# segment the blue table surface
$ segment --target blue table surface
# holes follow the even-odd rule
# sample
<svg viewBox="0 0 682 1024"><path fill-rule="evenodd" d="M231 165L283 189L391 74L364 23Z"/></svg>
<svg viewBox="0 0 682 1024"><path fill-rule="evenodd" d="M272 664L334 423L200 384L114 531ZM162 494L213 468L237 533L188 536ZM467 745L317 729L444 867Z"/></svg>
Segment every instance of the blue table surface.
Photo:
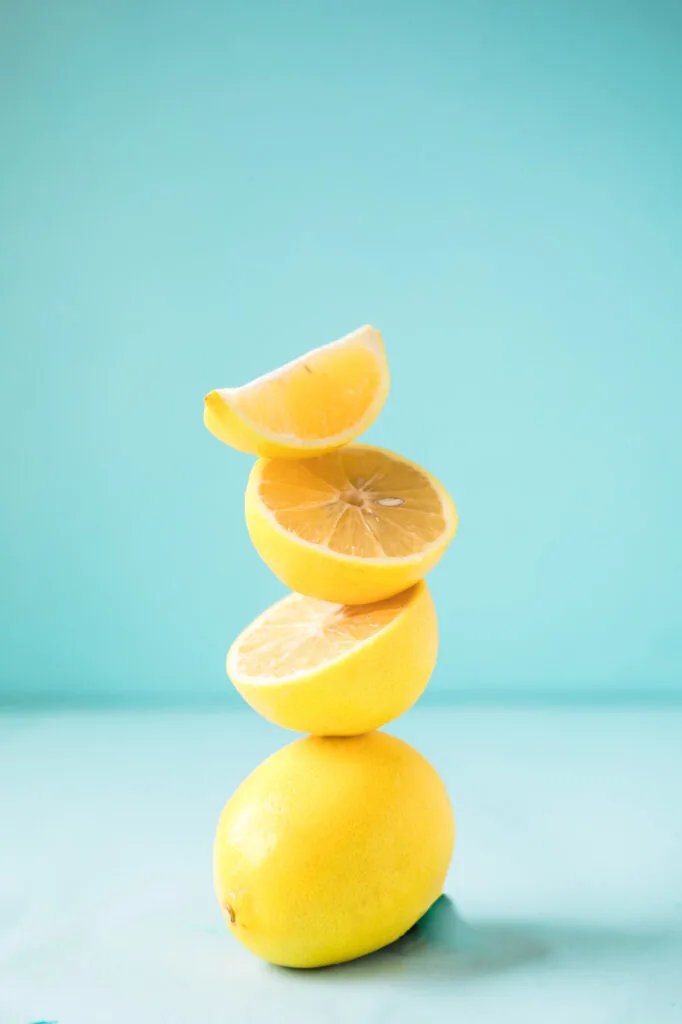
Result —
<svg viewBox="0 0 682 1024"><path fill-rule="evenodd" d="M0 717L0 1023L15 1024L50 1021L66 1024L198 1024L307 1021L343 1022L460 1021L464 1024L652 1024L682 1020L682 711L520 711L417 708L389 728L427 755L446 780L455 807L459 834L445 895L410 934L390 948L348 965L306 972L277 969L254 958L233 939L223 924L211 887L211 844L219 810L241 779L269 753L292 737L247 713L118 712Z"/></svg>

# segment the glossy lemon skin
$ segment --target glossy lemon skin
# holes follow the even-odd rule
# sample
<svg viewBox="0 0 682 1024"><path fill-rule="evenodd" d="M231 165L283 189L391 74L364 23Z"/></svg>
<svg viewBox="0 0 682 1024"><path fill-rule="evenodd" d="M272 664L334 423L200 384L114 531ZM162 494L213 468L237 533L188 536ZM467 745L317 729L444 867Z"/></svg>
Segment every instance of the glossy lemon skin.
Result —
<svg viewBox="0 0 682 1024"><path fill-rule="evenodd" d="M225 806L219 822L214 847L214 871L216 894L228 925L236 938L259 957L282 966L309 968L345 961L378 949L406 933L441 894L453 850L454 820L445 786L432 765L407 743L380 731L349 738L306 737L268 757L244 782Z"/></svg>

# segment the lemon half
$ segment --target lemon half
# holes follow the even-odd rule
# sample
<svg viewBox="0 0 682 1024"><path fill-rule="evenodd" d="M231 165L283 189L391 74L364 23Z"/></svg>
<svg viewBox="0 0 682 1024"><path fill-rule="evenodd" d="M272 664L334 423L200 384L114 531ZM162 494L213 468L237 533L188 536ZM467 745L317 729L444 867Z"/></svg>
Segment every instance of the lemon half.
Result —
<svg viewBox="0 0 682 1024"><path fill-rule="evenodd" d="M318 458L294 461L278 459L257 461L251 473L246 492L246 523L254 545L266 564L289 588L307 596L342 604L360 604L382 600L402 591L424 577L442 557L457 528L456 508L443 486L428 473L405 458L376 447L356 443Z"/></svg>
<svg viewBox="0 0 682 1024"><path fill-rule="evenodd" d="M227 655L227 673L242 697L262 716L282 727L323 736L354 735L369 732L398 717L414 704L425 688L435 665L438 647L438 627L434 604L424 581L408 590L381 602L356 606L333 604L293 593L260 615L236 640Z"/></svg>
<svg viewBox="0 0 682 1024"><path fill-rule="evenodd" d="M382 947L403 935L441 895L454 844L454 819L445 786L430 763L407 743L378 731L350 739L310 737L296 741L268 758L245 780L223 809L214 843L214 873L216 893L230 931L251 951L272 963L293 967L314 967L352 959Z"/></svg>
<svg viewBox="0 0 682 1024"><path fill-rule="evenodd" d="M204 422L207 428L223 442L241 451L262 456L297 458L319 454L347 443L367 429L379 414L389 391L389 372L381 334L368 324L337 341L312 351L288 364L239 388L227 388L211 391L205 398Z"/></svg>

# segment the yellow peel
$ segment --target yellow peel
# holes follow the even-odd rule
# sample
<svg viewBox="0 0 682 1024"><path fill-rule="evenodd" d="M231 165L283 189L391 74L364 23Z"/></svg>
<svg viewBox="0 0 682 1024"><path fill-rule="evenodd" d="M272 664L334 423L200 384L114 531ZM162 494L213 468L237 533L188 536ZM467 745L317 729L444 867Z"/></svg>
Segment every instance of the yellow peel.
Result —
<svg viewBox="0 0 682 1024"><path fill-rule="evenodd" d="M453 849L455 828L453 815L444 783L426 759L405 742L379 731L341 739L308 737L284 747L255 769L226 804L220 819L214 845L214 874L217 899L232 934L255 954L278 965L307 968L349 960L382 947L404 934L441 894Z"/></svg>

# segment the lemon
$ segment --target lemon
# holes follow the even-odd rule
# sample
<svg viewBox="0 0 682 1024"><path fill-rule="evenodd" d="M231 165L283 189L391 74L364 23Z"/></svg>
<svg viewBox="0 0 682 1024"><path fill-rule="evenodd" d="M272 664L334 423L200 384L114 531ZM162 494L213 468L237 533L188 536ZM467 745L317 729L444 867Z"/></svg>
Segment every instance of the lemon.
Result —
<svg viewBox="0 0 682 1024"><path fill-rule="evenodd" d="M358 606L338 605L292 593L259 616L236 640L227 655L227 673L244 699L265 718L285 728L318 735L353 735L369 732L398 717L416 701L428 683L436 661L438 645L437 618L433 602L424 581L385 601Z"/></svg>
<svg viewBox="0 0 682 1024"><path fill-rule="evenodd" d="M223 442L239 450L256 455L295 458L323 453L350 441L369 427L379 414L389 391L389 372L381 334L368 324L337 341L312 351L288 364L239 388L226 388L212 391L205 398L204 422L207 428Z"/></svg>
<svg viewBox="0 0 682 1024"><path fill-rule="evenodd" d="M445 786L434 768L410 745L380 731L352 738L305 737L285 747L263 762L242 784L223 809L214 843L214 871L216 894L231 931L249 950L272 963L294 967L313 967L348 960L376 950L404 934L441 894L454 843L454 819Z"/></svg>
<svg viewBox="0 0 682 1024"><path fill-rule="evenodd" d="M280 459L258 460L251 473L246 492L246 523L255 548L268 566L289 588L304 595L342 604L360 604L378 601L405 590L420 579L439 561L455 533L458 513L443 486L417 465L396 454L368 445L354 444L317 458L293 461Z"/></svg>

